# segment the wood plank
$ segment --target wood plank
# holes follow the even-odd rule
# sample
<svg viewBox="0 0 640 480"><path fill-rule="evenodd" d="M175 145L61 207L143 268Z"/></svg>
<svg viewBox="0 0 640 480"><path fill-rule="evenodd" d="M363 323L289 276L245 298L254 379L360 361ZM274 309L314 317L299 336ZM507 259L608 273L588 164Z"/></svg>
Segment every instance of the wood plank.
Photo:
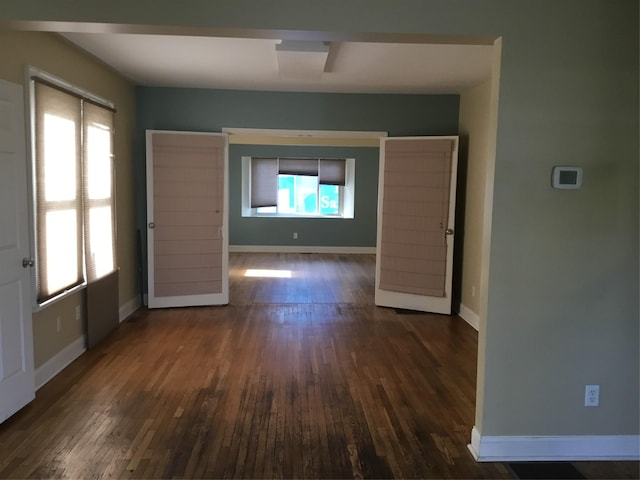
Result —
<svg viewBox="0 0 640 480"><path fill-rule="evenodd" d="M401 315L392 310L373 306L375 258L371 255L231 254L231 302L228 306L139 311L92 351L87 352L37 392L37 400L0 426L0 478L414 478L512 478L511 472L501 463L476 463L466 449L474 419L477 333L458 317L425 314ZM575 464L587 478L637 478L638 462L588 462ZM274 286L274 279L244 277L247 268L288 269L296 274Z"/></svg>

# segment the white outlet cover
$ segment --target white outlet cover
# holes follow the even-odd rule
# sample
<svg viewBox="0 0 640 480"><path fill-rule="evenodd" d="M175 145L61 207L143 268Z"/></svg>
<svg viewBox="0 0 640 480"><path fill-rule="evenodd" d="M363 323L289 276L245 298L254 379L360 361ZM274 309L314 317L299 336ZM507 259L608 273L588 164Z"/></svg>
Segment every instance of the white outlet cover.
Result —
<svg viewBox="0 0 640 480"><path fill-rule="evenodd" d="M599 385L585 385L585 406L592 407L599 406Z"/></svg>

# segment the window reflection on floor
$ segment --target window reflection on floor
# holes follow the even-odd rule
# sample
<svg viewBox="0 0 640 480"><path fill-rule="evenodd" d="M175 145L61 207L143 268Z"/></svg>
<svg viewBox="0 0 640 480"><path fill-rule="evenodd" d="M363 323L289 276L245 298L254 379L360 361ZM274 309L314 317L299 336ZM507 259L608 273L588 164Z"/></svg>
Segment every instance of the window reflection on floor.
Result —
<svg viewBox="0 0 640 480"><path fill-rule="evenodd" d="M246 277L276 278L290 278L293 276L291 270L285 270L263 269L247 269L244 275Z"/></svg>

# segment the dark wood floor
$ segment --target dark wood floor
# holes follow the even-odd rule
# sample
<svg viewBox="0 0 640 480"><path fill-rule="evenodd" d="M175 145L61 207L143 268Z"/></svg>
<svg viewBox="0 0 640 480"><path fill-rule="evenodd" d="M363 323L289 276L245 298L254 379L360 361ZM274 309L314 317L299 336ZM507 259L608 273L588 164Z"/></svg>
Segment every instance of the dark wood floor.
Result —
<svg viewBox="0 0 640 480"><path fill-rule="evenodd" d="M410 314L373 306L374 256L364 255L232 254L230 267L231 299L229 306L139 311L104 342L81 357L36 393L37 400L0 426L0 478L399 478L514 478L510 469L499 463L477 464L466 449L474 419L477 333L457 316ZM577 466L589 478L634 478L634 465L586 463ZM246 269L276 270L290 278L245 277Z"/></svg>

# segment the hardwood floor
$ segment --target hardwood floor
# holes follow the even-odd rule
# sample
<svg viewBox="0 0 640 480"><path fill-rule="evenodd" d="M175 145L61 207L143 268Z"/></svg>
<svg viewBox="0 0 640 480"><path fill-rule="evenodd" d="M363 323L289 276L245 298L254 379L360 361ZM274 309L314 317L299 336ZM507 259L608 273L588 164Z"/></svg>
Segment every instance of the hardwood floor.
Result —
<svg viewBox="0 0 640 480"><path fill-rule="evenodd" d="M85 354L37 392L37 400L0 426L0 478L493 478L513 478L505 464L477 464L466 449L474 419L477 333L458 317L400 312L373 306L374 256L362 255L232 254L230 262L231 297L229 306L139 311L104 342ZM244 276L249 269L266 271L254 273L283 277ZM602 463L590 464L602 477ZM622 476L635 470L619 465Z"/></svg>

